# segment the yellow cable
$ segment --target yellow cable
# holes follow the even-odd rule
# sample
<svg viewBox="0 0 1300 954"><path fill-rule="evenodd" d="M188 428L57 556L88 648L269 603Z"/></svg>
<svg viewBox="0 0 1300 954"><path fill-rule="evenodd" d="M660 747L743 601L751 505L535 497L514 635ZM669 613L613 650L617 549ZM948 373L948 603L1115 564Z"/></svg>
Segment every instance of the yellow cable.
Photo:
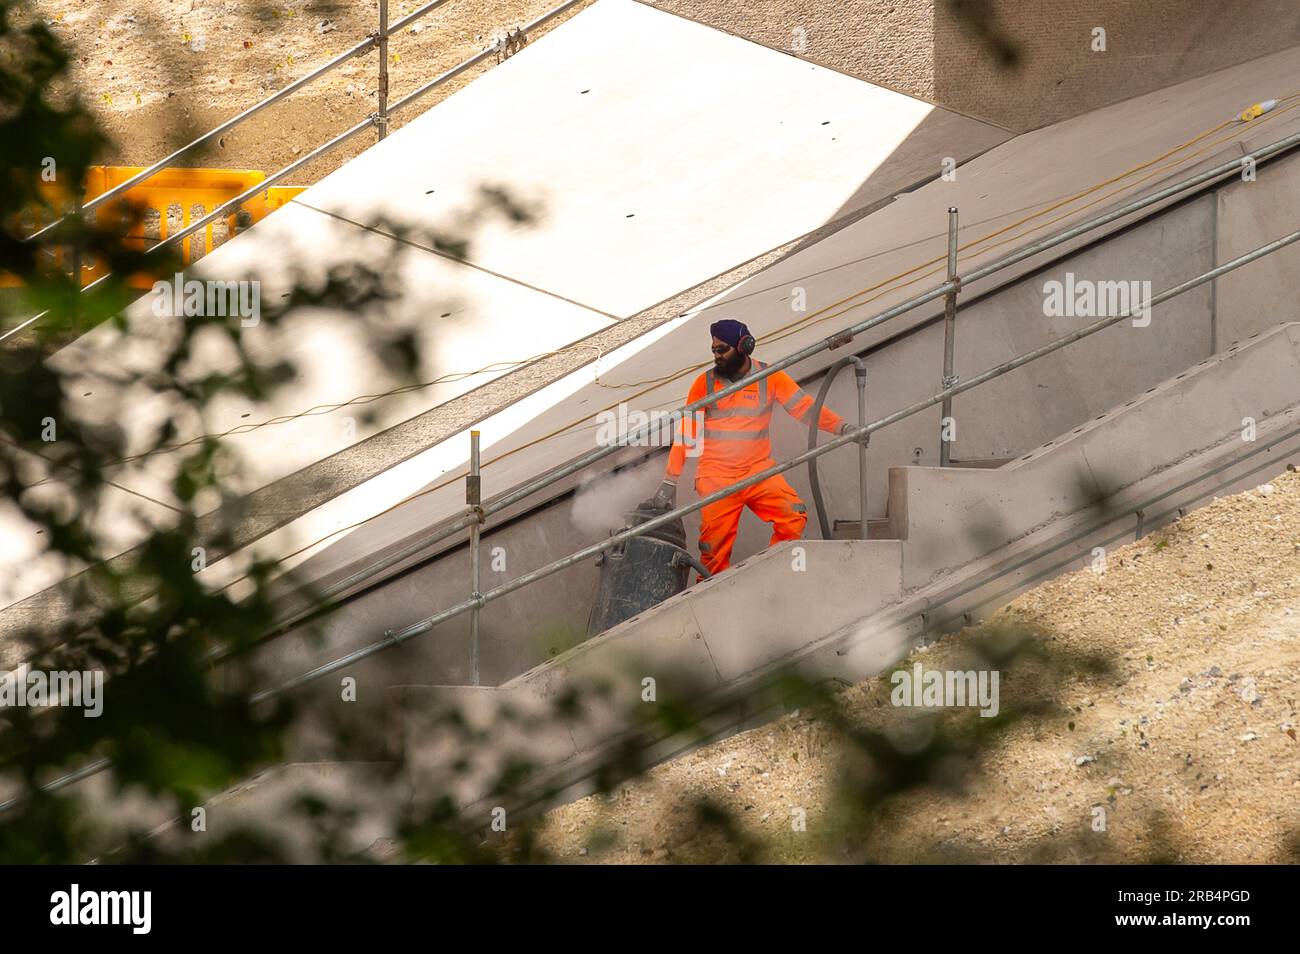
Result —
<svg viewBox="0 0 1300 954"><path fill-rule="evenodd" d="M367 404L388 397L424 389L435 385L491 372L506 371L557 355L572 348L595 348L599 360L601 349L596 345L583 345L579 343L514 361L498 361L469 372L450 372L432 380L400 386L384 392L358 395L343 402L317 405L303 411L271 418L256 424L242 424L222 432L206 433L181 443L161 446L138 454L112 460L105 463L106 467L132 462L158 454L172 452L212 439L219 440L226 437L255 431L267 426L286 423L308 416L319 416L350 406Z"/></svg>
<svg viewBox="0 0 1300 954"><path fill-rule="evenodd" d="M1234 137L1226 137L1216 141L1178 161L1156 169L1131 184L1101 196L1075 209L1036 225L1032 228L989 245L979 250L981 254L1016 241L1116 196L1131 188L1204 153L1214 146L1230 141ZM856 307L877 300L885 294L916 283L926 277L945 273L945 268L934 268L894 288L887 289L872 297L840 311L809 322L813 316L806 316L779 329L775 335L769 334L764 336L764 341L780 341L797 331L801 331L813 324L839 317ZM1005 228L959 247L960 252L1006 231ZM1300 102L1265 115L1272 116L1300 107ZM946 262L946 256L927 263ZM1024 224L1025 219L1012 225Z"/></svg>

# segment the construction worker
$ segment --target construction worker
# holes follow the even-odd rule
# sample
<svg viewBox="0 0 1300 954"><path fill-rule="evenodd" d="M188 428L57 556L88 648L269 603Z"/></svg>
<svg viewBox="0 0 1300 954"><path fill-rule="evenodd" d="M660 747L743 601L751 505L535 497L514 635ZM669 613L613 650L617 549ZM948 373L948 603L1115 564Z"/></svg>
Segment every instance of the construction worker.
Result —
<svg viewBox="0 0 1300 954"><path fill-rule="evenodd" d="M694 486L699 497L707 496L735 482L774 465L769 438L772 404L779 404L796 419L804 422L814 401L787 373L781 370L703 408L703 442ZM806 507L783 476L778 474L702 508L699 547L702 564L714 575L728 568L742 510L746 507L774 527L770 544L801 537L807 518ZM715 366L695 379L686 401L691 404L765 366L751 357L756 341L744 324L727 318L710 325ZM661 510L676 507L676 485L685 464L686 448L681 439L698 440L693 419L683 419L681 435L672 445L664 479L652 503ZM818 424L821 430L840 435L852 426L828 408L822 407Z"/></svg>

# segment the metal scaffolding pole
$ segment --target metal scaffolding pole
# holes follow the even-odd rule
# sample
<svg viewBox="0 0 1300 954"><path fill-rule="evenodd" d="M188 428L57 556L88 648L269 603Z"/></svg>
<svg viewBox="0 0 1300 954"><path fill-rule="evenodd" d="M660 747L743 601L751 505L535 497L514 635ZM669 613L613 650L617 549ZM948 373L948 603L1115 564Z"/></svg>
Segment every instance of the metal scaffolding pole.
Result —
<svg viewBox="0 0 1300 954"><path fill-rule="evenodd" d="M479 514L479 520L470 525L469 535L470 585L472 608L470 614L471 646L471 685L480 686L480 609L484 602L480 589L480 527L483 520L481 508L480 443L480 431L471 430L470 472L466 479L466 503Z"/></svg>
<svg viewBox="0 0 1300 954"><path fill-rule="evenodd" d="M377 36L379 61L378 90L378 108L375 118L378 140L383 140L387 135L389 78L388 69L388 0L379 0L379 23Z"/></svg>
<svg viewBox="0 0 1300 954"><path fill-rule="evenodd" d="M956 384L958 379L954 372L955 337L955 325L958 290L960 285L957 274L958 210L955 206L948 209L948 244L946 281L952 288L944 295L944 349L942 382L941 389L946 390ZM951 445L947 430L952 419L952 398L946 398L941 406L940 431L939 466L946 467L950 465Z"/></svg>

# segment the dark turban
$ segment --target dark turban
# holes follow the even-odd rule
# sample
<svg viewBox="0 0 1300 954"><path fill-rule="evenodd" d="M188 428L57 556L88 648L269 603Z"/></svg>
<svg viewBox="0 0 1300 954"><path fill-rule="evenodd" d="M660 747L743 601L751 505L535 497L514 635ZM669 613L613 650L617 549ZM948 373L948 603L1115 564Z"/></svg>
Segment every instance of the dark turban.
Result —
<svg viewBox="0 0 1300 954"><path fill-rule="evenodd" d="M742 337L750 335L749 329L741 322L731 319L724 319L713 323L710 327L711 336L717 338L735 349Z"/></svg>

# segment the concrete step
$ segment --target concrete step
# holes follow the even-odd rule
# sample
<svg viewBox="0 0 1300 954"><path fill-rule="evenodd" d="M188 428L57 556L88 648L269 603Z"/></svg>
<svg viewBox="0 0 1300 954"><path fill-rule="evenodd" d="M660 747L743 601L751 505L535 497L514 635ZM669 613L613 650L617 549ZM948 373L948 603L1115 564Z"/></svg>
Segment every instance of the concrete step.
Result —
<svg viewBox="0 0 1300 954"><path fill-rule="evenodd" d="M860 531L861 519L834 519L832 523L832 539L840 540L847 539L863 539ZM988 459L950 460L949 466L958 468L977 469L995 469L1003 466L1016 458L986 458ZM892 527L887 517L868 520L868 539L892 539Z"/></svg>
<svg viewBox="0 0 1300 954"><path fill-rule="evenodd" d="M955 459L949 460L949 466L960 468L987 469L995 469L1001 467L1015 459L1007 457L992 457L990 458L961 460Z"/></svg>
<svg viewBox="0 0 1300 954"><path fill-rule="evenodd" d="M863 539L860 532L861 520L845 520L835 519L832 526L832 540ZM890 539L891 526L887 518L881 519L868 519L868 539Z"/></svg>

